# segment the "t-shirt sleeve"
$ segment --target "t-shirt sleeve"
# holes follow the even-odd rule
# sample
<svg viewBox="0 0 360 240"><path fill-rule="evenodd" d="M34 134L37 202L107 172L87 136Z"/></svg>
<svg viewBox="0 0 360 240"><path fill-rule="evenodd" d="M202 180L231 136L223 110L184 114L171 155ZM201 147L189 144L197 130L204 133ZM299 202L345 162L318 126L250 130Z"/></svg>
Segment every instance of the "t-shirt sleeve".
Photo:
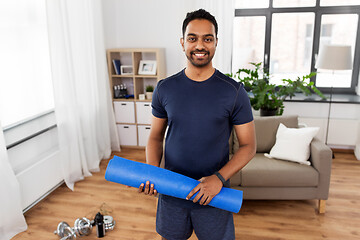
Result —
<svg viewBox="0 0 360 240"><path fill-rule="evenodd" d="M152 104L152 113L155 117L160 118L167 118L167 113L162 103L161 99L159 95L159 86L160 86L162 81L160 81L157 85L153 93Z"/></svg>
<svg viewBox="0 0 360 240"><path fill-rule="evenodd" d="M241 85L236 98L231 116L231 120L233 125L239 125L247 123L252 121L253 117L252 110L249 98L243 86L244 85Z"/></svg>

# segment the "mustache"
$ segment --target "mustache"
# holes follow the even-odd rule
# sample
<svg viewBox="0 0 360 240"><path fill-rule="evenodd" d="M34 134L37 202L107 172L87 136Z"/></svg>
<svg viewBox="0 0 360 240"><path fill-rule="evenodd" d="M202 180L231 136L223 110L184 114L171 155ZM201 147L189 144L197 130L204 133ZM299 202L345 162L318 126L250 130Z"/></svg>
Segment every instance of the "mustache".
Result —
<svg viewBox="0 0 360 240"><path fill-rule="evenodd" d="M189 52L192 54L201 53L205 53L209 55L209 51L204 51L206 50L200 51L201 50L197 50Z"/></svg>

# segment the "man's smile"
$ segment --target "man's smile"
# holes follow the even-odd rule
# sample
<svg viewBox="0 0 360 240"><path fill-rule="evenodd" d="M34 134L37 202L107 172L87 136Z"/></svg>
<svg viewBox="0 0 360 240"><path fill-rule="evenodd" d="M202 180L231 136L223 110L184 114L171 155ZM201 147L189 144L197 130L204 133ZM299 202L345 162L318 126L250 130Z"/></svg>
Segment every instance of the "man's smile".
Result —
<svg viewBox="0 0 360 240"><path fill-rule="evenodd" d="M191 54L196 56L198 58L203 58L210 53L206 52L192 52Z"/></svg>

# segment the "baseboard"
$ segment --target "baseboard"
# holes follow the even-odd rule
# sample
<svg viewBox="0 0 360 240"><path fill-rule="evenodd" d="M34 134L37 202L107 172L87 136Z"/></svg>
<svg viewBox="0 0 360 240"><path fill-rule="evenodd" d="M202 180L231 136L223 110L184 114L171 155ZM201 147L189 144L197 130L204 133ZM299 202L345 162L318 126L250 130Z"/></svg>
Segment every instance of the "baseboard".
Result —
<svg viewBox="0 0 360 240"><path fill-rule="evenodd" d="M47 192L24 209L23 210L23 214L24 214L33 207L44 199L48 196L59 187L66 182L63 180L60 182Z"/></svg>

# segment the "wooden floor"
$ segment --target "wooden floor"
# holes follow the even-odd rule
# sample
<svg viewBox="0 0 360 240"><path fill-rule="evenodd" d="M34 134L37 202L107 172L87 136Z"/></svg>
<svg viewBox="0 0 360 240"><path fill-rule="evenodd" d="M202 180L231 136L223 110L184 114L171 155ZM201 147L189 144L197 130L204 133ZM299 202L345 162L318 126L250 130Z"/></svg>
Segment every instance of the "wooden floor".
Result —
<svg viewBox="0 0 360 240"><path fill-rule="evenodd" d="M253 201L245 200L239 214L234 214L236 230L236 239L252 240L277 239L289 240L294 239L308 240L313 239L360 239L360 161L356 160L353 154L343 153L336 153L333 162L329 201L328 199L326 207L326 213L322 215L317 214L317 200L301 201ZM129 239L140 240L160 239L155 230L156 198L138 194L136 189L105 181L104 174L108 159L101 162L101 171L76 184L74 193L63 185L34 207L25 214L29 229L13 238L23 240L32 239L45 240L60 239L53 232L60 221L66 221L72 226L76 218L85 216L89 217L98 211L103 203L108 204L107 210L113 209L112 214L117 222L114 230L106 233L105 240L125 240ZM145 155L143 150L125 149L116 155L133 160L144 161ZM94 230L92 234L81 239L98 239ZM197 239L194 235L190 239Z"/></svg>

